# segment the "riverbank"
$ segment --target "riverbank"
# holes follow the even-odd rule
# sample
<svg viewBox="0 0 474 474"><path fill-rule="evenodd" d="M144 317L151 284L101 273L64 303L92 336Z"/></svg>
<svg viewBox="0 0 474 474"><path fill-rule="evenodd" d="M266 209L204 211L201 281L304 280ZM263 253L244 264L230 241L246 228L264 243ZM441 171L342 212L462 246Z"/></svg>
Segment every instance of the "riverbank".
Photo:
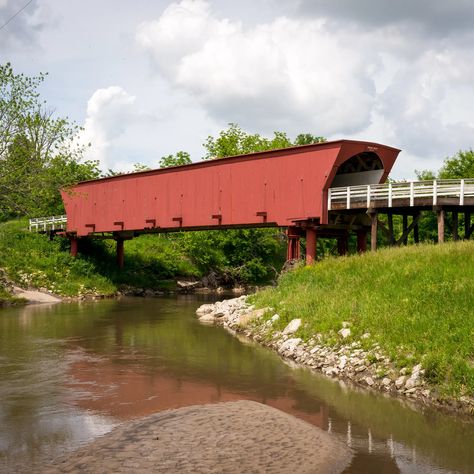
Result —
<svg viewBox="0 0 474 474"><path fill-rule="evenodd" d="M422 361L411 359L403 364L394 360L380 343L374 341L369 333L363 333L360 338L355 337L348 322L343 322L335 336L319 333L308 335L305 321L300 318L293 319L281 328L281 317L272 307L256 308L252 300L259 301L259 293L254 297L243 296L215 303L202 305L196 312L201 322L219 324L234 333L241 333L265 346L272 348L285 358L330 377L347 381L370 390L377 390L389 395L412 400L422 405L430 405L447 411L474 416L474 398L472 393L466 392L459 394L448 393L443 385L435 384L427 377L427 370Z"/></svg>
<svg viewBox="0 0 474 474"><path fill-rule="evenodd" d="M39 468L43 474L53 474L71 472L96 473L154 472L163 473L226 472L231 473L251 472L260 473L270 472L289 473L340 473L347 467L351 458L351 451L334 437L318 428L281 411L256 402L240 401L206 405L200 405L165 411L139 420L128 422L80 449Z"/></svg>
<svg viewBox="0 0 474 474"><path fill-rule="evenodd" d="M114 241L84 240L80 242L79 257L73 258L69 253L69 242L67 238L56 237L51 240L48 235L28 232L25 219L0 223L0 269L12 284L25 290L39 291L64 300L79 299L97 299L122 295L152 297L176 293L203 292L221 293L230 289L239 294L249 290L249 285L254 285L252 272L242 273L240 258L246 260L246 253L239 253L239 259L231 262L223 258L224 254L234 255L234 251L222 248L215 249L208 243L198 249L188 247L195 241L190 237L181 235L144 235L126 242L125 268L121 269L117 267ZM21 300L14 300L13 292L0 281L0 300L6 304L21 303ZM280 248L273 236L269 234L265 238ZM265 272L260 275L265 281Z"/></svg>

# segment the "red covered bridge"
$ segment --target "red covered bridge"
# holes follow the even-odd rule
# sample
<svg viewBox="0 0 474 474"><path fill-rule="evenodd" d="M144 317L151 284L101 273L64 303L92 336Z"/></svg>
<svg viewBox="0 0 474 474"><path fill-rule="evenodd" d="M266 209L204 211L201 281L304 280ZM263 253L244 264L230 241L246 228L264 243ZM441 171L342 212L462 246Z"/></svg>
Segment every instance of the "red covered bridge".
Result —
<svg viewBox="0 0 474 474"><path fill-rule="evenodd" d="M71 253L77 253L77 239L83 237L107 237L116 239L119 264L123 264L123 242L142 233L271 226L286 227L288 236L288 258L299 258L299 237L306 236L306 255L308 264L315 259L316 236L338 238L343 253L348 229L348 221L342 218L330 220L328 213L328 188L334 187L384 183L400 150L375 143L347 140L329 142L288 148L201 162L188 165L129 174L83 182L62 192L67 216L67 234L71 241ZM359 251L365 249L367 225L348 216L352 230L358 232Z"/></svg>

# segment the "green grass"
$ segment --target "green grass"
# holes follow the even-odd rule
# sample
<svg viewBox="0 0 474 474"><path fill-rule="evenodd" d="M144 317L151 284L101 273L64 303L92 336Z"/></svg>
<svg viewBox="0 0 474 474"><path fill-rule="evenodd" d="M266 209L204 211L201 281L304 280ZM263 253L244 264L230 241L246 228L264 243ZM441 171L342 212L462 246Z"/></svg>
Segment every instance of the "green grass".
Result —
<svg viewBox="0 0 474 474"><path fill-rule="evenodd" d="M68 242L64 239L55 239L51 241L44 235L26 232L27 223L23 220L0 223L0 267L5 269L10 279L22 287L45 288L52 291L56 294L66 296L76 296L97 293L108 295L117 291L115 286L107 277L97 273L94 264L84 259L73 259L68 253Z"/></svg>
<svg viewBox="0 0 474 474"><path fill-rule="evenodd" d="M175 288L175 283L171 280L177 276L198 276L199 272L173 241L156 235L141 236L125 243L125 268L121 271L117 266L115 256L115 241L85 241L81 243L79 258L72 258L69 254L69 243L67 239L57 237L51 241L46 235L27 232L27 220L18 220L0 224L0 267L5 269L10 279L22 287L46 288L58 295L67 296L78 296L91 294L112 295L125 285L134 287L156 289L166 289Z"/></svg>
<svg viewBox="0 0 474 474"><path fill-rule="evenodd" d="M311 267L304 267L282 277L277 288L260 292L253 297L256 306L273 308L280 314L279 327L283 328L293 318L301 317L304 323L299 335L306 339L319 332L329 344L337 344L340 339L337 334L344 321L349 321L353 339L358 339L365 333L370 333L370 339L364 340L366 345L378 343L398 366L409 366L422 361L428 379L439 386L442 393L447 395L474 394L474 242L452 242L441 245L423 245L389 249L357 256L327 259Z"/></svg>
<svg viewBox="0 0 474 474"><path fill-rule="evenodd" d="M19 298L12 295L3 287L0 282L0 308L4 306L5 306L17 305L25 303L25 300L23 298Z"/></svg>

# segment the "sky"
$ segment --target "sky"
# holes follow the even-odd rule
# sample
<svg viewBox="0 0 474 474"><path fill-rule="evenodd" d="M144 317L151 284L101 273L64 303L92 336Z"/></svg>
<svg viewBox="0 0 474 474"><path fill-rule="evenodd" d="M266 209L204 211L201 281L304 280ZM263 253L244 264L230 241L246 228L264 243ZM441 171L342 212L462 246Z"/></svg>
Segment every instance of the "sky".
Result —
<svg viewBox="0 0 474 474"><path fill-rule="evenodd" d="M208 135L215 136L230 123L238 123L245 131L270 136L275 131L285 131L292 139L299 133L311 133L331 139L359 139L385 144L402 149L391 176L397 179L415 177L415 170L438 169L445 158L474 145L474 2L470 0L298 0L241 0L237 2L218 0L149 1L143 0L34 0L0 32L0 62L10 61L16 71L31 75L49 72L40 93L58 116L66 116L84 128L80 141L91 144L85 157L100 160L102 169L130 170L135 162L157 168L160 157L182 150L190 153L194 162L206 154L202 146ZM24 6L28 0L0 0L0 25Z"/></svg>

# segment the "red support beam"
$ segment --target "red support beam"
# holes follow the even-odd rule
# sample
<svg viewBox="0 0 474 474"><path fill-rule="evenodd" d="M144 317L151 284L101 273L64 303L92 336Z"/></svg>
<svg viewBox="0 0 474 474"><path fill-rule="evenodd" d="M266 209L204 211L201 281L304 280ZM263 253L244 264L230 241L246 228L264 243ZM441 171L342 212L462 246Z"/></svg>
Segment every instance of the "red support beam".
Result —
<svg viewBox="0 0 474 474"><path fill-rule="evenodd" d="M77 257L78 253L78 239L75 237L71 237L70 240L70 255L74 257Z"/></svg>
<svg viewBox="0 0 474 474"><path fill-rule="evenodd" d="M367 251L367 230L365 229L361 229L357 231L357 249L358 253L363 253Z"/></svg>
<svg viewBox="0 0 474 474"><path fill-rule="evenodd" d="M122 239L117 239L116 244L116 250L117 264L119 268L123 268L124 266L124 240Z"/></svg>
<svg viewBox="0 0 474 474"><path fill-rule="evenodd" d="M286 234L288 239L287 248L287 260L292 260L300 258L300 245L301 229L294 227L288 227Z"/></svg>
<svg viewBox="0 0 474 474"><path fill-rule="evenodd" d="M315 262L316 258L317 236L315 228L308 227L306 230L306 264L311 265Z"/></svg>

